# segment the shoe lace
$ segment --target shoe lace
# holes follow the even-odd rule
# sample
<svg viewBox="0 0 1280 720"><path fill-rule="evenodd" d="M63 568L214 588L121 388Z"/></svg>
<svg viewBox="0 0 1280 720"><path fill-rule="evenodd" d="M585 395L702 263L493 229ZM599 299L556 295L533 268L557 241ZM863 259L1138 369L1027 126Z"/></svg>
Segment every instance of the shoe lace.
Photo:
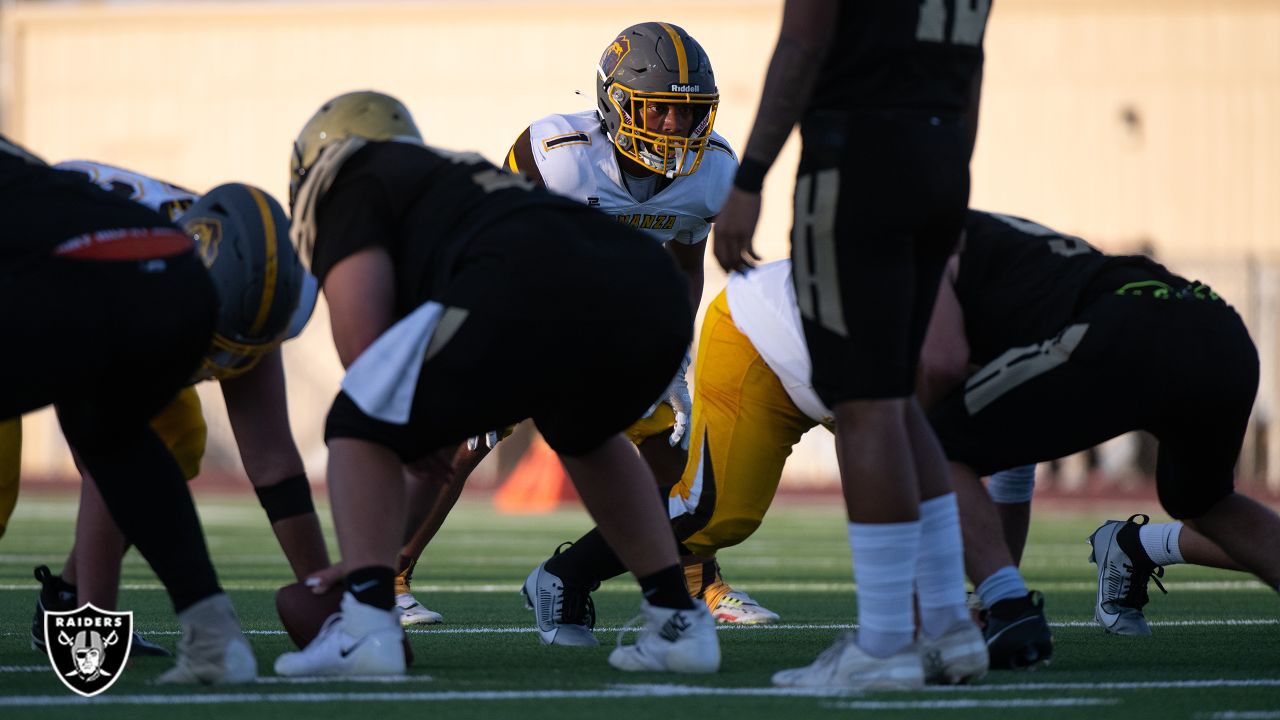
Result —
<svg viewBox="0 0 1280 720"><path fill-rule="evenodd" d="M1123 567L1129 572L1129 585L1121 600L1116 603L1119 607L1127 607L1141 610L1149 602L1148 581L1154 581L1163 594L1169 594L1159 579L1164 576L1164 568L1161 566L1145 564L1125 564Z"/></svg>
<svg viewBox="0 0 1280 720"><path fill-rule="evenodd" d="M593 600L588 589L564 586L559 599L560 606L554 609L558 615L561 623L568 624L582 625L590 629L595 627L596 621L596 612Z"/></svg>
<svg viewBox="0 0 1280 720"><path fill-rule="evenodd" d="M620 649L623 647L623 642L627 633L640 630L645 624L647 620L646 616L642 613L633 617L625 623L618 631L616 641L616 647Z"/></svg>

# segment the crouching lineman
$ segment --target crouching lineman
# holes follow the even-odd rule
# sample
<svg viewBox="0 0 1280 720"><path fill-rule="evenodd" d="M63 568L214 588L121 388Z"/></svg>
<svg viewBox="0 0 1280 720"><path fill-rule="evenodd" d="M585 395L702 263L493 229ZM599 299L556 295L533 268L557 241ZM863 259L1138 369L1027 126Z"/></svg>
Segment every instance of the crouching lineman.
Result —
<svg viewBox="0 0 1280 720"><path fill-rule="evenodd" d="M167 590L183 629L176 666L158 678L163 683L220 683L252 681L257 664L229 600L219 585L181 469L148 423L196 372L213 336L218 309L217 293L189 238L158 213L106 191L76 174L56 170L0 137L0 221L7 230L0 244L0 306L23 310L0 313L0 331L24 350L0 354L0 418L11 418L53 403L66 439L99 488L113 519L152 567Z"/></svg>
<svg viewBox="0 0 1280 720"><path fill-rule="evenodd" d="M223 299L216 332L196 380L218 379L245 468L288 561L299 580L329 565L327 554L303 466L289 427L280 343L299 334L309 319L318 292L314 280L303 270L288 239L288 219L279 203L261 190L237 183L220 186L201 198L186 190L133 172L98 163L77 161L60 163L55 168L80 173L98 185L174 218L192 238ZM41 565L35 573L43 585L32 626L32 647L44 653L44 610L69 610L87 602L108 610L116 607L121 556L128 545L103 505L94 483L83 483L75 545L60 577ZM176 458L188 480L199 473L207 431L195 387L188 385L150 424ZM135 633L131 653L157 655L169 652ZM18 462L16 453L0 460Z"/></svg>
<svg viewBox="0 0 1280 720"><path fill-rule="evenodd" d="M1258 354L1239 315L1207 286L1181 278L1148 258L1107 256L1082 241L1020 218L971 212L963 250L948 268L924 356L926 365L960 367L950 374L961 384L930 416L949 459L967 523L976 513L970 502L990 506L975 477L996 469L1050 460L1088 448L1127 431L1147 430L1160 441L1156 482L1162 507L1185 526L1168 524L1148 529L1138 522L1109 521L1089 537L1098 566L1097 621L1110 631L1122 634L1149 634L1141 609L1146 602L1147 582L1159 563L1177 560L1186 546L1192 562L1251 571L1272 588L1280 590L1280 518L1268 508L1234 492L1234 468L1248 424L1258 381ZM965 380L966 364L983 366ZM1015 527L1015 550L1026 532ZM986 524L999 528L1000 519L988 514Z"/></svg>
<svg viewBox="0 0 1280 720"><path fill-rule="evenodd" d="M641 585L646 623L635 645L614 649L609 662L622 670L716 671L721 656L710 613L690 601L668 524L653 490L653 477L621 432L668 386L692 337L692 314L683 282L667 254L650 240L585 206L537 189L526 178L497 169L475 154L460 154L424 147L407 109L393 97L360 91L327 102L303 128L294 148L293 236L328 300L336 350L348 372L327 419L328 479L347 586L340 611L304 650L279 657L275 669L282 675L363 675L404 673L403 632L394 605L395 558L405 528L403 465L450 459L459 441L530 417L565 465L588 509ZM526 373L510 373L512 358L518 356Z"/></svg>
<svg viewBox="0 0 1280 720"><path fill-rule="evenodd" d="M535 121L521 133L508 151L504 167L558 194L588 205L638 230L667 248L683 273L691 306L697 309L703 292L703 257L712 222L728 191L738 164L730 145L713 129L719 98L710 61L702 47L684 29L668 23L646 22L624 29L605 51L596 69L597 109L571 114L554 114ZM600 576L611 577L625 571L598 531L592 531L537 569L527 579L526 594L549 592L563 595L559 616L548 616L533 604L541 640L553 644L596 645L590 626L594 620L583 601ZM663 489L675 485L687 461L690 404L684 364L661 399L625 433L638 448ZM707 605L718 622L746 624L776 623L779 616L724 581L714 556L680 551L691 596ZM401 556L401 591L408 593L407 577L431 534L419 532L420 543L410 543ZM441 490L455 501L467 469L475 467L475 452L459 449L461 466L452 486ZM433 619L410 595L400 594L406 625L414 618ZM423 524L439 528L439 507L431 513Z"/></svg>

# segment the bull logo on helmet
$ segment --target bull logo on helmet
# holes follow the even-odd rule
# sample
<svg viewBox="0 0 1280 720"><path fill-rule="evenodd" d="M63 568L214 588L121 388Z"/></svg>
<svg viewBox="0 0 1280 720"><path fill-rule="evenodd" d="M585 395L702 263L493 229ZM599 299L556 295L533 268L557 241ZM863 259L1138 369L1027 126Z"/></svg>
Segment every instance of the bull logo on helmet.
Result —
<svg viewBox="0 0 1280 720"><path fill-rule="evenodd" d="M90 603L76 610L63 612L46 611L45 616L45 633L52 641L46 644L47 652L55 672L67 687L78 694L89 697L102 693L118 680L130 653L133 631L132 612L116 612L101 610Z"/></svg>

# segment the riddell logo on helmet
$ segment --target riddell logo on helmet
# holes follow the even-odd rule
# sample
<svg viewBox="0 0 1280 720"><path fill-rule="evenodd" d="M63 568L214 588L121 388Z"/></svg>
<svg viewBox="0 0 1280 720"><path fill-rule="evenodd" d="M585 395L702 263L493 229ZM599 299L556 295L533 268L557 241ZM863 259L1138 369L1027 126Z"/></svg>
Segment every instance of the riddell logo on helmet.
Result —
<svg viewBox="0 0 1280 720"><path fill-rule="evenodd" d="M696 93L701 92L700 85L686 84L673 84L670 85L670 92L689 92Z"/></svg>

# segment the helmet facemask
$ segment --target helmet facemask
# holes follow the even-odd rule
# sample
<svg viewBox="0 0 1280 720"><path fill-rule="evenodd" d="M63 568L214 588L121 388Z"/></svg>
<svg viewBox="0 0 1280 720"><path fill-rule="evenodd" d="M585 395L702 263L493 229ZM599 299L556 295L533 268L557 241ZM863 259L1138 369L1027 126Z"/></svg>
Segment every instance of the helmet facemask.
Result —
<svg viewBox="0 0 1280 720"><path fill-rule="evenodd" d="M670 178L689 175L697 170L710 137L718 105L718 93L660 92L641 92L616 82L608 85L607 96L621 119L618 129L609 136L620 153L652 171ZM646 129L643 125L649 107L656 104L691 106L693 122L688 136L673 135Z"/></svg>

